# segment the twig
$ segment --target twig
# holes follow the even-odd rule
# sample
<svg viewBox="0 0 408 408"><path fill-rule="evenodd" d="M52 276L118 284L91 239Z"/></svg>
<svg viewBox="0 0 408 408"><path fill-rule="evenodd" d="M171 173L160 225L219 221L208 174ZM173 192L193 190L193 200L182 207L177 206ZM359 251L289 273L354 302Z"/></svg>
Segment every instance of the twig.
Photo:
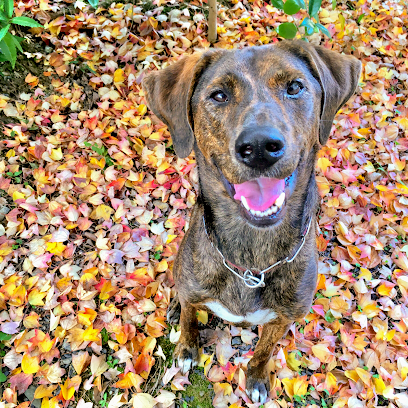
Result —
<svg viewBox="0 0 408 408"><path fill-rule="evenodd" d="M208 28L208 40L212 43L214 43L217 39L217 1L215 0L208 0L209 7Z"/></svg>

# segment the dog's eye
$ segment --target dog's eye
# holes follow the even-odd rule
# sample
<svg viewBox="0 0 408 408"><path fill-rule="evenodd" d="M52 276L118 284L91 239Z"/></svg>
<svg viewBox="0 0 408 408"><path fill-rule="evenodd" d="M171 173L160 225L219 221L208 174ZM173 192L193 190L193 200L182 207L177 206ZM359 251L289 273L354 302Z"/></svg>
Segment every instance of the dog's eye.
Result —
<svg viewBox="0 0 408 408"><path fill-rule="evenodd" d="M224 92L220 91L215 91L211 96L212 99L218 102L223 103L228 101L228 97Z"/></svg>
<svg viewBox="0 0 408 408"><path fill-rule="evenodd" d="M289 83L287 87L287 94L290 96L295 96L297 95L303 90L304 86L300 81L293 81Z"/></svg>

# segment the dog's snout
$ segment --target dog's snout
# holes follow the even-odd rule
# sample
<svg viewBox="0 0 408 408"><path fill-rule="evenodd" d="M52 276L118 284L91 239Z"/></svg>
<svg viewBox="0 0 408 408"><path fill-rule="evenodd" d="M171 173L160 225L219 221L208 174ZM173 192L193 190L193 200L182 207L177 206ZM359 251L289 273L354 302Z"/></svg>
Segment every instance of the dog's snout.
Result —
<svg viewBox="0 0 408 408"><path fill-rule="evenodd" d="M277 129L269 127L256 127L258 128L245 130L239 135L235 145L237 159L250 167L260 169L266 169L274 164L284 155L285 145L283 137Z"/></svg>

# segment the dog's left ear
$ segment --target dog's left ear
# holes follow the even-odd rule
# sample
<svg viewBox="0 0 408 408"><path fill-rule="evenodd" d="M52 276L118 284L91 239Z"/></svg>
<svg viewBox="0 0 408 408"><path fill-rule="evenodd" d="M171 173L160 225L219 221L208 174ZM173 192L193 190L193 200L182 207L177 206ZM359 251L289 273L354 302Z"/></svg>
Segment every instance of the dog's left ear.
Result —
<svg viewBox="0 0 408 408"><path fill-rule="evenodd" d="M196 84L201 74L210 63L217 51L208 51L205 53L198 53L184 57L163 70L155 71L147 75L142 82L142 86L149 107L168 127L173 140L174 149L176 153L180 158L184 158L190 154L192 150L194 141L193 124L193 120L190 108L190 101Z"/></svg>
<svg viewBox="0 0 408 408"><path fill-rule="evenodd" d="M341 54L327 49L321 46L314 46L303 41L297 42L308 52L317 74L317 79L322 87L322 98L320 118L319 139L321 145L325 145L329 137L334 118L338 110L346 103L356 90L361 73L362 65L360 61L353 56Z"/></svg>

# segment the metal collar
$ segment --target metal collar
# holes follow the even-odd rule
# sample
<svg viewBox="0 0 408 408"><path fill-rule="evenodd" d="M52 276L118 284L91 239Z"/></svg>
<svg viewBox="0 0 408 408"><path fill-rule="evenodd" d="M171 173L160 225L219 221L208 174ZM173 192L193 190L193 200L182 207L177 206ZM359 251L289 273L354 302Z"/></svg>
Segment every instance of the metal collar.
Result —
<svg viewBox="0 0 408 408"><path fill-rule="evenodd" d="M231 272L244 281L245 285L250 288L265 287L264 278L264 274L275 268L280 265L293 262L301 250L304 245L311 226L312 218L311 216L305 230L301 236L301 240L298 245L296 250L292 257L286 257L283 259L278 261L265 269L260 271L255 268L244 268L240 267L225 259L225 258L218 248L214 245L208 234L205 221L204 214L203 216L204 230L209 241L212 247L216 249L222 258L224 266L231 271ZM240 274L231 267L238 269L243 272L243 275Z"/></svg>

